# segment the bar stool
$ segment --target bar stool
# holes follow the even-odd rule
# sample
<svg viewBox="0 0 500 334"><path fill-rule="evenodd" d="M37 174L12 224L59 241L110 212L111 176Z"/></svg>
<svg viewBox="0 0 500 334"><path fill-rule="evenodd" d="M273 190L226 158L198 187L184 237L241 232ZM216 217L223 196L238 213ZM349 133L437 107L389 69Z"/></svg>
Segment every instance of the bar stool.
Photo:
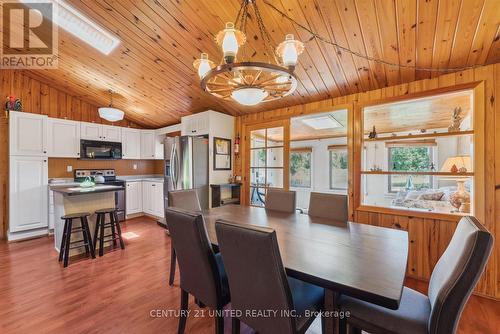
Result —
<svg viewBox="0 0 500 334"><path fill-rule="evenodd" d="M107 208L103 209L97 210L95 212L97 215L94 237L94 252L97 245L97 240L99 240L99 256L103 256L104 250L104 242L112 241L114 246L116 246L116 240L119 240L121 249L125 248L123 240L121 234L121 230L117 215L117 209L113 208ZM111 228L111 234L105 235L104 228ZM106 214L109 214L110 219L109 223L105 223Z"/></svg>
<svg viewBox="0 0 500 334"><path fill-rule="evenodd" d="M75 213L66 215L61 217L65 222L64 223L63 233L59 255L59 262L64 261L64 267L68 267L69 257L69 250L71 249L78 248L84 246L85 248L86 254L90 254L92 258L95 258L95 254L87 218L91 214L87 212L83 212L81 213ZM71 241L71 234L77 232L81 232L83 237L81 240ZM73 229L73 219L80 219L81 226ZM77 244L79 245L70 246L73 244Z"/></svg>

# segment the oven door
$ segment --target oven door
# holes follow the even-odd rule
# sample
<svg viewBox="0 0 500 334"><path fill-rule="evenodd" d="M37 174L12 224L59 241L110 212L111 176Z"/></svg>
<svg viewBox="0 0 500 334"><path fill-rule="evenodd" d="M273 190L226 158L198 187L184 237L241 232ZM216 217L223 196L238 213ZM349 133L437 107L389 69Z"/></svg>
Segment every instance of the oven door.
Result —
<svg viewBox="0 0 500 334"><path fill-rule="evenodd" d="M122 144L115 142L92 141L86 140L81 140L81 159L111 160L120 159L122 158Z"/></svg>

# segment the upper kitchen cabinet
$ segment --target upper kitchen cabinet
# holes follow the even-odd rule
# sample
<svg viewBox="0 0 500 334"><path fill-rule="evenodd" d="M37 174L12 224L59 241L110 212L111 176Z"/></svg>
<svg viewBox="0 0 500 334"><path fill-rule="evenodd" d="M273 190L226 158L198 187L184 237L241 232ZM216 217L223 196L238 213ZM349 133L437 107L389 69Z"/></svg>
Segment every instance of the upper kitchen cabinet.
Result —
<svg viewBox="0 0 500 334"><path fill-rule="evenodd" d="M74 158L80 158L80 128L81 130L80 122L60 119L49 118L48 125L48 153L49 157Z"/></svg>
<svg viewBox="0 0 500 334"><path fill-rule="evenodd" d="M155 143L155 131L153 130L142 130L140 133L141 155L141 159L155 159Z"/></svg>
<svg viewBox="0 0 500 334"><path fill-rule="evenodd" d="M181 124L181 135L205 135L209 133L210 111L204 112L192 115L182 117Z"/></svg>
<svg viewBox="0 0 500 334"><path fill-rule="evenodd" d="M122 159L141 159L141 131L137 129L127 128L123 128L121 132L122 144Z"/></svg>
<svg viewBox="0 0 500 334"><path fill-rule="evenodd" d="M23 156L47 156L48 132L48 117L44 115L11 111L10 114L9 128L10 146L10 155Z"/></svg>
<svg viewBox="0 0 500 334"><path fill-rule="evenodd" d="M121 132L122 128L114 126L104 125L96 123L81 122L81 139L89 140L104 141L117 142L121 142L122 137Z"/></svg>

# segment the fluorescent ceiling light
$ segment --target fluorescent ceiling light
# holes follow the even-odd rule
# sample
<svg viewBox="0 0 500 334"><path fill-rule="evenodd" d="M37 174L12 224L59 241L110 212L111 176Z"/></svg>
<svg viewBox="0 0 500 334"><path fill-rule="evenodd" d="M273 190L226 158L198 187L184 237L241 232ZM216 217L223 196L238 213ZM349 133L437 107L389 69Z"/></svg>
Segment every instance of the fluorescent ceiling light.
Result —
<svg viewBox="0 0 500 334"><path fill-rule="evenodd" d="M324 115L326 116L322 116L311 118L302 119L302 122L308 126L316 130L334 129L336 128L343 127L341 123L336 120L332 115Z"/></svg>
<svg viewBox="0 0 500 334"><path fill-rule="evenodd" d="M96 24L83 14L62 0L51 0L54 4L54 23L65 30L106 55L109 55L117 46L120 42L119 39ZM22 2L28 6L34 1L30 0L23 0Z"/></svg>

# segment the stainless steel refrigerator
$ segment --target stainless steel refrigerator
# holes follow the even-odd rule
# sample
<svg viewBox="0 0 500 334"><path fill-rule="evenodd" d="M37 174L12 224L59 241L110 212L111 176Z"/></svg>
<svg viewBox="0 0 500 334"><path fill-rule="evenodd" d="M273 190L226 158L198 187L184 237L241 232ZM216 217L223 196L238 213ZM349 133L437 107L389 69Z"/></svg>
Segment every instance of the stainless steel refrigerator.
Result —
<svg viewBox="0 0 500 334"><path fill-rule="evenodd" d="M209 148L208 137L204 136L181 136L179 137L167 137L164 142L165 171L164 172L164 196L165 208L169 206L168 199L168 193L173 190L196 189L200 203L202 209L208 209L209 201Z"/></svg>

